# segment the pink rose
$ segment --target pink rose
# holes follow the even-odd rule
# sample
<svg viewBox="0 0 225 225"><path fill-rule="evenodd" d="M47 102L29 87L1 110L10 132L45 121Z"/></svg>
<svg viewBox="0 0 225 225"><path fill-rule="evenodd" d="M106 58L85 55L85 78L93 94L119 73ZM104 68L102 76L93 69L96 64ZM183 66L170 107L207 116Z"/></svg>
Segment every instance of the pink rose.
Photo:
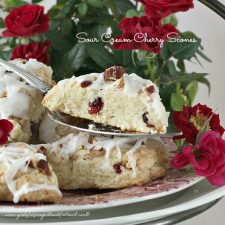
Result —
<svg viewBox="0 0 225 225"><path fill-rule="evenodd" d="M173 168L178 169L185 167L187 164L191 163L196 173L201 176L205 176L211 184L216 185L225 185L225 141L221 138L220 133L213 131L208 131L203 134L201 138L198 146L189 145L184 147L182 152L177 154L172 160L171 165Z"/></svg>

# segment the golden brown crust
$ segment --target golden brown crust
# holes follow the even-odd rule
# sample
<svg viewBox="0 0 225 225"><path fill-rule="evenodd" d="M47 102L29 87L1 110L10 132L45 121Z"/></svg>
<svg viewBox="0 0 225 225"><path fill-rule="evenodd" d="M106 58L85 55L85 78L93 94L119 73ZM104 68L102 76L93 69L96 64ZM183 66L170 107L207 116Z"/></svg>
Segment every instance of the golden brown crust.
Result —
<svg viewBox="0 0 225 225"><path fill-rule="evenodd" d="M47 175L45 171L38 169L38 162L44 160L42 159L36 162L32 161L33 163L29 165L27 161L21 161L11 165L8 165L8 158L3 155L4 151L13 152L17 147L18 152L22 149L26 148L28 145L24 143L19 143L15 144L12 144L5 148L4 147L0 148L0 158L1 156L0 165L0 201L14 201L15 203L20 202L52 202L56 203L59 202L62 196L58 188L58 182L57 178L50 165L48 165L49 172ZM15 176L9 179L11 173L14 173L14 169L16 171ZM15 191L9 188L13 187L12 183L16 184L15 185ZM24 162L28 165L27 169L23 166L23 162ZM18 165L22 165L20 168L16 169ZM29 155L34 158L38 156ZM20 157L16 158L16 159L20 160ZM13 157L18 157L14 155Z"/></svg>
<svg viewBox="0 0 225 225"><path fill-rule="evenodd" d="M122 156L121 160L118 160L118 152L116 148L111 151L108 163L105 159L105 150L88 150L86 149L78 150L67 159L65 157L61 157L59 162L57 153L51 150L50 146L47 147L46 155L48 160L51 164L58 178L60 189L64 190L97 188L102 189L117 189L129 187L135 185L142 185L152 180L165 176L168 160L164 146L157 141L149 140L146 145L142 146L133 154L136 161L136 175L134 172L126 154L129 150L121 149ZM64 151L63 146L60 151Z"/></svg>

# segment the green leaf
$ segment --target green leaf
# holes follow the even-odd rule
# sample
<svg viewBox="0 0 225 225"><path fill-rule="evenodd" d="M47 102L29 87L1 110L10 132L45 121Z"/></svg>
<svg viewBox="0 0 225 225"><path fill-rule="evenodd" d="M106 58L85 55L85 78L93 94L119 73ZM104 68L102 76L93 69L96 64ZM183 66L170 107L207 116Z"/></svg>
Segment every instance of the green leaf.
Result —
<svg viewBox="0 0 225 225"><path fill-rule="evenodd" d="M193 103L198 91L198 83L196 82L191 82L193 83L189 84L187 88L190 101L190 105L191 107Z"/></svg>
<svg viewBox="0 0 225 225"><path fill-rule="evenodd" d="M172 93L171 98L171 106L174 111L181 111L183 107L184 104L185 106L185 99L180 95L176 93Z"/></svg>
<svg viewBox="0 0 225 225"><path fill-rule="evenodd" d="M131 65L132 59L132 51L128 50L114 50L114 56L116 64L117 65L121 65L119 66L127 67L130 63Z"/></svg>
<svg viewBox="0 0 225 225"><path fill-rule="evenodd" d="M64 4L69 1L67 0L57 0L57 4Z"/></svg>
<svg viewBox="0 0 225 225"><path fill-rule="evenodd" d="M118 9L119 10L121 14L125 14L129 9L135 9L135 5L128 0L108 0L111 1L115 1L116 5L117 5Z"/></svg>
<svg viewBox="0 0 225 225"><path fill-rule="evenodd" d="M67 0L64 4L64 2L60 4L58 4L52 7L50 11L49 12L51 16L51 18L58 19L65 19L66 17L70 17L72 16L71 13L74 13L74 8L75 0Z"/></svg>
<svg viewBox="0 0 225 225"><path fill-rule="evenodd" d="M3 18L0 18L0 28L4 28L5 26L5 24Z"/></svg>
<svg viewBox="0 0 225 225"><path fill-rule="evenodd" d="M5 4L7 10L11 9L12 8L16 8L21 6L27 4L27 2L20 0L4 0L4 4Z"/></svg>
<svg viewBox="0 0 225 225"><path fill-rule="evenodd" d="M205 78L203 77L196 80L199 81L201 83L205 84L208 88L208 95L210 95L211 91L211 86L210 82Z"/></svg>
<svg viewBox="0 0 225 225"><path fill-rule="evenodd" d="M177 75L177 72L176 67L173 61L170 60L167 65L169 70L170 75L175 76Z"/></svg>
<svg viewBox="0 0 225 225"><path fill-rule="evenodd" d="M181 60L188 59L189 59L195 56L195 54L200 46L201 42L201 39L191 32L185 32L180 35L182 36L175 41L177 42L171 42L170 40L169 46L172 57L173 56L178 59L183 59Z"/></svg>
<svg viewBox="0 0 225 225"><path fill-rule="evenodd" d="M166 78L164 75L163 79L164 78L162 82L161 80L161 83L169 85L174 83L177 84L175 83L187 82L191 82L195 80L198 81L203 80L201 79L208 75L209 74L203 73L178 73L178 75L173 77L166 76Z"/></svg>
<svg viewBox="0 0 225 225"><path fill-rule="evenodd" d="M52 47L59 51L63 53L63 54L70 49L73 44L70 43L72 42L68 42L65 38L62 37L61 33L60 33L56 31L49 30L49 31L44 34L48 40L49 39L52 43Z"/></svg>
<svg viewBox="0 0 225 225"><path fill-rule="evenodd" d="M196 52L196 54L197 54L207 61L210 62L212 62L212 60L205 55L202 51L198 49Z"/></svg>
<svg viewBox="0 0 225 225"><path fill-rule="evenodd" d="M135 16L138 16L138 12L134 9L129 9L126 13L125 17L127 18L131 18Z"/></svg>
<svg viewBox="0 0 225 225"><path fill-rule="evenodd" d="M164 43L164 44L160 52L160 57L165 60L169 59L172 55L170 51L169 46L170 43Z"/></svg>
<svg viewBox="0 0 225 225"><path fill-rule="evenodd" d="M89 0L86 2L90 5L94 7L100 8L104 5L103 4L101 0Z"/></svg>
<svg viewBox="0 0 225 225"><path fill-rule="evenodd" d="M104 46L102 43L85 43L86 48L89 55L100 67L104 68L104 69L109 67L115 64L112 56L109 52Z"/></svg>
<svg viewBox="0 0 225 225"><path fill-rule="evenodd" d="M62 36L65 36L70 33L71 29L72 29L73 23L70 19L64 19L61 24L61 32Z"/></svg>
<svg viewBox="0 0 225 225"><path fill-rule="evenodd" d="M178 60L177 65L177 66L180 70L181 72L185 72L186 70L184 60Z"/></svg>
<svg viewBox="0 0 225 225"><path fill-rule="evenodd" d="M0 58L1 58L8 61L10 59L11 53L13 51L9 50L6 50L8 51L0 51Z"/></svg>
<svg viewBox="0 0 225 225"><path fill-rule="evenodd" d="M86 15L88 7L86 3L82 2L83 3L78 4L78 11L81 16L82 16Z"/></svg>
<svg viewBox="0 0 225 225"><path fill-rule="evenodd" d="M100 39L105 32L106 34L108 26L104 25L99 24L101 25L93 26L93 28L87 33L90 34L93 38L95 37Z"/></svg>
<svg viewBox="0 0 225 225"><path fill-rule="evenodd" d="M196 140L195 144L197 145L199 142L202 136L206 131L210 129L210 122L212 118L215 113L214 111L213 113L208 119L205 124L199 132L196 138Z"/></svg>
<svg viewBox="0 0 225 225"><path fill-rule="evenodd" d="M32 0L32 4L36 4L44 0Z"/></svg>
<svg viewBox="0 0 225 225"><path fill-rule="evenodd" d="M173 26L177 26L178 24L178 22L175 14L172 14L162 20L162 23L163 25L168 24L172 24Z"/></svg>
<svg viewBox="0 0 225 225"><path fill-rule="evenodd" d="M78 43L68 52L67 52L63 59L66 65L66 67L69 67L69 70L75 70L75 71L79 69L82 65L84 61L86 56L85 51L85 47L82 43Z"/></svg>

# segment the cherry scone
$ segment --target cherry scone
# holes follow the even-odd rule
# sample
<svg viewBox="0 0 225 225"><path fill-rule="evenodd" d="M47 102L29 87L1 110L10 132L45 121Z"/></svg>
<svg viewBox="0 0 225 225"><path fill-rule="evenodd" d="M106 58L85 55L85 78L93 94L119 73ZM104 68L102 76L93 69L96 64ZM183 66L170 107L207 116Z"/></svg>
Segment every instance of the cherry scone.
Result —
<svg viewBox="0 0 225 225"><path fill-rule="evenodd" d="M152 81L143 79L134 73L129 75L125 73L125 70L121 67L113 67L108 69L103 73L93 73L60 81L57 85L52 88L43 99L42 104L52 112L57 111L65 113L75 117L88 119L101 124L114 126L124 130L151 133L165 133L168 125L168 117L169 115L161 101L158 88Z"/></svg>

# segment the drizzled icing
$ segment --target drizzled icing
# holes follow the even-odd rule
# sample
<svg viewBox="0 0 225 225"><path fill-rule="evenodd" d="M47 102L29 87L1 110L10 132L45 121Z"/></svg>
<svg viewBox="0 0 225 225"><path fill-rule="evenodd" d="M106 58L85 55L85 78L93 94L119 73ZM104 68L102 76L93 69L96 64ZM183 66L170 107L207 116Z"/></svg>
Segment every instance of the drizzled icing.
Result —
<svg viewBox="0 0 225 225"><path fill-rule="evenodd" d="M139 149L142 144L143 143L148 139L146 138L141 138L143 139L139 139L131 149L127 152L128 160L130 163L133 170L133 176L136 176L136 161L134 157L133 156L134 152L138 149Z"/></svg>
<svg viewBox="0 0 225 225"><path fill-rule="evenodd" d="M0 111L0 118L7 118L13 116L26 119L28 117L31 97L34 97L37 91L36 89L28 85L23 81L21 80L19 76L0 65L0 106L1 104ZM31 59L23 64L21 60L14 60L10 62L36 75L40 74L40 76L45 72L46 74L50 73L49 75L51 78L51 71L48 71L49 68L43 64L38 62L34 59Z"/></svg>
<svg viewBox="0 0 225 225"><path fill-rule="evenodd" d="M126 154L127 154L128 160L134 173L134 176L136 176L136 161L134 156L133 155L135 151L139 149L143 142L144 143L147 139L145 138L131 138L117 137L111 138L100 136L94 137L93 140L93 144L89 141L91 137L86 133L80 133L76 135L75 134L71 134L60 140L56 142L51 145L51 151L55 152L57 154L55 154L60 162L61 158L68 159L71 155L77 153L75 152L82 149L93 150L99 150L104 149L105 151L105 161L108 166L111 152L115 147L117 150L117 154L118 160L121 160L122 156L121 150L123 149L127 149L128 150ZM61 146L61 148L58 147Z"/></svg>
<svg viewBox="0 0 225 225"><path fill-rule="evenodd" d="M10 145L12 146L7 146L0 148L0 162L4 163L4 164L6 168L4 172L5 174L5 178L6 184L9 190L13 195L13 200L15 203L19 202L20 198L23 194L26 194L33 191L43 189L52 190L60 194L59 190L56 186L48 184L34 184L26 183L22 185L18 190L16 186L16 180L15 182L14 178L18 172L26 173L28 170L28 163L26 162L33 161L46 160L46 157L42 154L35 151L33 147L26 145L24 148L24 144L22 147L14 145Z"/></svg>
<svg viewBox="0 0 225 225"><path fill-rule="evenodd" d="M114 81L107 81L107 83L104 79L104 73L93 73L89 74L76 77L71 78L76 82L80 83L84 81L91 81L92 83L89 87L96 89L110 88L119 89L117 88L116 88L121 79L124 79L124 89L120 90L129 96L137 96L143 89L145 87L152 85L155 87L155 92L158 93L158 89L154 83L149 80L146 80L133 73L129 75L128 74L124 74L122 78L118 80ZM59 82L64 83L66 80L62 81Z"/></svg>
<svg viewBox="0 0 225 225"><path fill-rule="evenodd" d="M93 73L61 81L57 84L62 88L64 88L63 84L67 84L67 81L71 85L81 85L82 82L87 81L92 82L85 91L89 89L96 90L96 96L101 97L107 95L109 90L113 90L114 91L123 93L126 97L137 98L143 103L143 114L147 112L146 116L150 124L155 125L149 129L151 133L158 133L156 132L164 133L166 132L166 128L168 125L168 121L169 113L166 111L164 106L161 101L158 88L152 81L144 79L134 73L130 74L125 74L119 79L115 81L109 80L104 80L104 73ZM152 87L153 92L149 93L148 88ZM132 101L132 99L129 100Z"/></svg>

